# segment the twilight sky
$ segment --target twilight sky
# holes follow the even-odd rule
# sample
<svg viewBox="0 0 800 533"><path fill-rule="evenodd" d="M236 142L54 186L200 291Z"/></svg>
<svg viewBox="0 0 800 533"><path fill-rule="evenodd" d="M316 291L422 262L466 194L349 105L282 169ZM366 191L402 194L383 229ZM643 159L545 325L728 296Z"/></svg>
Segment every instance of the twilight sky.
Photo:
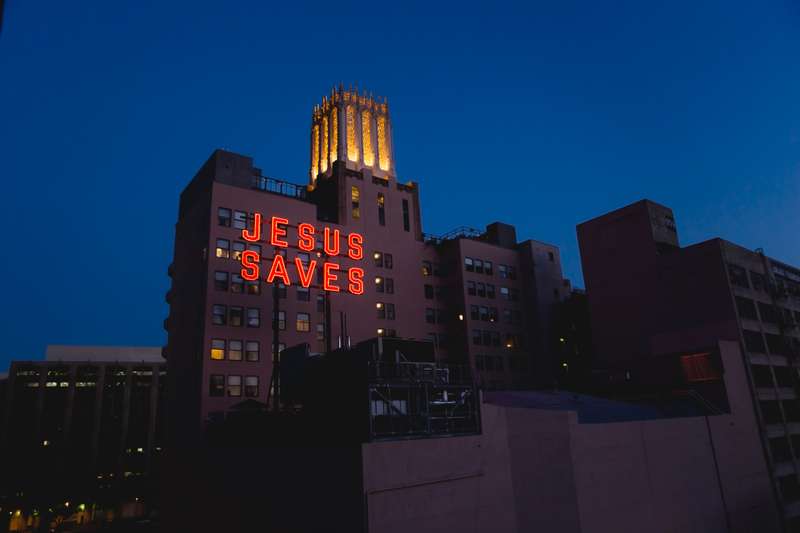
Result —
<svg viewBox="0 0 800 533"><path fill-rule="evenodd" d="M3 237L0 372L14 359L40 359L47 343L163 345L164 300L179 193L214 148L222 147L252 156L265 174L300 183L307 181L309 111L334 82L355 83L390 99L398 174L421 183L424 231L437 234L460 225L479 227L498 219L517 226L518 235L560 245L567 275L582 287L575 224L645 197L674 208L682 245L720 236L796 265L800 262L800 3L791 0L697 2L581 2L378 2L353 5L343 2L138 2L8 0L0 42L0 169Z"/></svg>

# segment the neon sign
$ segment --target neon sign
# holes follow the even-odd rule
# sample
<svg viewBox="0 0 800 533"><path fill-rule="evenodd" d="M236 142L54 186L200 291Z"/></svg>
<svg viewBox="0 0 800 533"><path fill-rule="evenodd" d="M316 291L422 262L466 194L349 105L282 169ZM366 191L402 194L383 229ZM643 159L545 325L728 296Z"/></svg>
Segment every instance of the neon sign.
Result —
<svg viewBox="0 0 800 533"><path fill-rule="evenodd" d="M339 292L343 290L352 294L359 295L364 293L364 269L359 267L351 267L343 271L339 263L329 260L341 255L355 261L363 260L363 235L356 233L348 233L346 240L346 250L341 249L341 230L324 226L320 236L313 225L301 222L297 227L295 243L298 249L308 252L316 250L316 238L321 237L322 247L326 260L320 262L314 259L305 264L298 258L288 265L284 256L279 253L274 254L268 273L263 279L268 283L273 283L277 280L287 286L292 284L292 277L289 272L294 271L294 281L306 289L310 286L316 272L321 270L322 288L329 292ZM289 248L289 220L275 215L265 224L260 213L255 213L253 229L242 229L242 238L249 242L259 242L262 238L262 225L269 227L269 237L264 239L276 248ZM246 250L241 253L241 278L250 281L258 280L261 276L260 253L253 250Z"/></svg>

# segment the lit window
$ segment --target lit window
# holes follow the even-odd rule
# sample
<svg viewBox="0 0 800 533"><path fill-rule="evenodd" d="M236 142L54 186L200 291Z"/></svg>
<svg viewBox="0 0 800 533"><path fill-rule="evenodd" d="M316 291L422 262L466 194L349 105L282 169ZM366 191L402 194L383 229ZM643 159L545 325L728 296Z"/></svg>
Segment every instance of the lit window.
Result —
<svg viewBox="0 0 800 533"><path fill-rule="evenodd" d="M226 341L223 339L211 339L211 359L216 360L225 360L225 349Z"/></svg>
<svg viewBox="0 0 800 533"><path fill-rule="evenodd" d="M377 195L378 217L378 221L381 226L385 226L386 222L385 217L385 197L383 193L378 193Z"/></svg>
<svg viewBox="0 0 800 533"><path fill-rule="evenodd" d="M261 284L260 280L256 279L257 280L250 280L246 281L247 294L252 295L259 295L261 292Z"/></svg>
<svg viewBox="0 0 800 533"><path fill-rule="evenodd" d="M432 262L428 261L423 261L422 264L422 272L423 276L431 276L433 271Z"/></svg>
<svg viewBox="0 0 800 533"><path fill-rule="evenodd" d="M233 227L237 229L247 229L247 222L248 216L247 212L240 211L236 210L238 211L234 211L233 222Z"/></svg>
<svg viewBox="0 0 800 533"><path fill-rule="evenodd" d="M260 308L247 308L247 327L260 327Z"/></svg>
<svg viewBox="0 0 800 533"><path fill-rule="evenodd" d="M225 381L224 375L217 374L213 374L209 376L209 395L213 397L219 397L224 396L225 390Z"/></svg>
<svg viewBox="0 0 800 533"><path fill-rule="evenodd" d="M240 241L235 241L233 244L231 258L240 262L242 257L242 253L246 248L245 243Z"/></svg>
<svg viewBox="0 0 800 533"><path fill-rule="evenodd" d="M222 291L227 291L229 284L229 276L228 272L216 271L214 279L214 286L215 290Z"/></svg>
<svg viewBox="0 0 800 533"><path fill-rule="evenodd" d="M258 341L246 341L246 350L245 352L246 360L250 362L255 362L259 361L260 357L260 346Z"/></svg>
<svg viewBox="0 0 800 533"><path fill-rule="evenodd" d="M217 325L226 325L226 319L227 309L225 305L212 305L212 324Z"/></svg>
<svg viewBox="0 0 800 533"><path fill-rule="evenodd" d="M351 203L352 219L360 219L360 193L358 187L352 185L351 190Z"/></svg>
<svg viewBox="0 0 800 533"><path fill-rule="evenodd" d="M243 324L243 308L236 306L231 306L229 310L229 325L236 327L241 327Z"/></svg>
<svg viewBox="0 0 800 533"><path fill-rule="evenodd" d="M216 249L215 256L218 258L226 258L230 257L230 241L223 239L216 239Z"/></svg>
<svg viewBox="0 0 800 533"><path fill-rule="evenodd" d="M221 206L218 210L218 225L223 226L229 227L231 224L231 210L226 208L221 208Z"/></svg>
<svg viewBox="0 0 800 533"><path fill-rule="evenodd" d="M509 300L510 298L510 293L509 288L505 287L500 287L500 295L501 299Z"/></svg>
<svg viewBox="0 0 800 533"><path fill-rule="evenodd" d="M235 397L241 396L241 376L233 375L229 375L227 378L228 392L228 396Z"/></svg>
<svg viewBox="0 0 800 533"><path fill-rule="evenodd" d="M306 332L310 331L310 315L307 313L297 313L296 326L296 330L299 332Z"/></svg>
<svg viewBox="0 0 800 533"><path fill-rule="evenodd" d="M230 340L228 348L228 359L235 361L242 361L242 340Z"/></svg>
<svg viewBox="0 0 800 533"><path fill-rule="evenodd" d="M259 380L258 376L245 376L245 397L259 397Z"/></svg>

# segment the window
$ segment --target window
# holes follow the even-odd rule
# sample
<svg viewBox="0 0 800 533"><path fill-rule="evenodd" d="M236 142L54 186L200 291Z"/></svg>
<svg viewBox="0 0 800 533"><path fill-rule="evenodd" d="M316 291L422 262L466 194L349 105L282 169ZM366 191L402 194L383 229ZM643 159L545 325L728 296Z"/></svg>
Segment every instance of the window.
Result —
<svg viewBox="0 0 800 533"><path fill-rule="evenodd" d="M424 297L427 299L433 299L434 297L434 290L433 286L429 284L425 284L424 287Z"/></svg>
<svg viewBox="0 0 800 533"><path fill-rule="evenodd" d="M392 254L386 253L384 255L384 264L385 268L390 269L394 268L393 267L393 259Z"/></svg>
<svg viewBox="0 0 800 533"><path fill-rule="evenodd" d="M260 308L247 308L247 327L260 327Z"/></svg>
<svg viewBox="0 0 800 533"><path fill-rule="evenodd" d="M470 318L473 320L479 320L479 307L476 305L471 305L470 308Z"/></svg>
<svg viewBox="0 0 800 533"><path fill-rule="evenodd" d="M434 309L430 308L426 308L425 313L425 317L426 323L435 323L435 313Z"/></svg>
<svg viewBox="0 0 800 533"><path fill-rule="evenodd" d="M517 275L516 272L516 268L512 266L508 266L507 269L508 279L516 279Z"/></svg>
<svg viewBox="0 0 800 533"><path fill-rule="evenodd" d="M241 396L241 376L233 375L229 375L227 379L228 391L228 396L237 397Z"/></svg>
<svg viewBox="0 0 800 533"><path fill-rule="evenodd" d="M384 303L382 302L377 302L376 305L377 318L383 319L386 318L386 307Z"/></svg>
<svg viewBox="0 0 800 533"><path fill-rule="evenodd" d="M351 210L353 219L360 219L360 192L357 186L351 186Z"/></svg>
<svg viewBox="0 0 800 533"><path fill-rule="evenodd" d="M215 256L218 258L230 258L230 241L223 239L216 239L216 249Z"/></svg>
<svg viewBox="0 0 800 533"><path fill-rule="evenodd" d="M514 288L510 288L512 289L509 289L509 294L511 301L518 301L519 299L519 290Z"/></svg>
<svg viewBox="0 0 800 533"><path fill-rule="evenodd" d="M280 282L273 286L276 287L277 293L278 298L284 298L284 300L287 296L287 289L286 285Z"/></svg>
<svg viewBox="0 0 800 533"><path fill-rule="evenodd" d="M256 279L251 281L249 279L246 283L247 290L247 294L252 295L259 295L261 292L260 288L261 288L260 280Z"/></svg>
<svg viewBox="0 0 800 533"><path fill-rule="evenodd" d="M496 347L500 347L500 333L496 331L492 331L491 334L491 344Z"/></svg>
<svg viewBox="0 0 800 533"><path fill-rule="evenodd" d="M387 304L386 305L386 318L390 320L394 320L396 316L395 313L395 306L393 303L389 303Z"/></svg>
<svg viewBox="0 0 800 533"><path fill-rule="evenodd" d="M501 299L508 300L510 300L510 293L509 288L505 287L500 287L500 295Z"/></svg>
<svg viewBox="0 0 800 533"><path fill-rule="evenodd" d="M476 329L472 329L472 340L473 344L477 345L481 345L482 337L482 335L481 330Z"/></svg>
<svg viewBox="0 0 800 533"><path fill-rule="evenodd" d="M507 279L508 277L508 268L506 265L500 264L498 266L498 273L499 277L503 279Z"/></svg>
<svg viewBox="0 0 800 533"><path fill-rule="evenodd" d="M763 337L760 332L753 331L747 330L742 331L747 351L751 352L760 353L766 353L766 348Z"/></svg>
<svg viewBox="0 0 800 533"><path fill-rule="evenodd" d="M258 376L245 376L245 397L259 397L259 380Z"/></svg>
<svg viewBox="0 0 800 533"><path fill-rule="evenodd" d="M246 247L244 242L236 241L233 244L233 251L231 256L234 260L241 261L242 257L242 252L245 251Z"/></svg>
<svg viewBox="0 0 800 533"><path fill-rule="evenodd" d="M242 348L243 348L243 344L241 340L230 340L229 343L228 355L228 359L234 361L241 361L243 353Z"/></svg>
<svg viewBox="0 0 800 533"><path fill-rule="evenodd" d="M489 312L488 307L484 306L480 306L479 310L480 314L480 320L483 321L488 321L489 319Z"/></svg>
<svg viewBox="0 0 800 533"><path fill-rule="evenodd" d="M743 268L729 263L728 268L728 272L731 283L734 285L745 288L749 288L749 285L747 277L747 271Z"/></svg>
<svg viewBox="0 0 800 533"><path fill-rule="evenodd" d="M476 283L473 281L467 281L467 290L468 294L473 296L476 295Z"/></svg>
<svg viewBox="0 0 800 533"><path fill-rule="evenodd" d="M766 277L762 274L751 271L749 272L752 285L752 289L760 291L767 292L768 287Z"/></svg>
<svg viewBox="0 0 800 533"><path fill-rule="evenodd" d="M699 382L719 379L720 375L713 362L710 353L700 353L681 356L681 364L686 380L690 382Z"/></svg>
<svg viewBox="0 0 800 533"><path fill-rule="evenodd" d="M374 262L376 267L383 267L383 254L380 252L374 252L373 256Z"/></svg>
<svg viewBox="0 0 800 533"><path fill-rule="evenodd" d="M490 346L492 341L492 333L493 332L484 330L483 332L482 330L482 344L486 346Z"/></svg>
<svg viewBox="0 0 800 533"><path fill-rule="evenodd" d="M484 283L479 282L478 284L477 282L477 296L481 297L485 297L486 295L486 288Z"/></svg>
<svg viewBox="0 0 800 533"><path fill-rule="evenodd" d="M278 311L273 317L276 322L277 320L277 326L279 330L285 330L286 328L286 316L285 311Z"/></svg>
<svg viewBox="0 0 800 533"><path fill-rule="evenodd" d="M386 222L385 217L385 197L383 193L378 193L377 196L378 218L378 221L381 226L385 226Z"/></svg>
<svg viewBox="0 0 800 533"><path fill-rule="evenodd" d="M435 297L438 301L439 300L443 299L445 294L445 290L443 286L436 286L435 289Z"/></svg>
<svg viewBox="0 0 800 533"><path fill-rule="evenodd" d="M491 261L484 261L484 270L485 274L490 275L494 274L493 273L493 265Z"/></svg>
<svg viewBox="0 0 800 533"><path fill-rule="evenodd" d="M495 307L490 307L488 313L490 322L496 322L498 318L498 309Z"/></svg>
<svg viewBox="0 0 800 533"><path fill-rule="evenodd" d="M277 359L280 360L280 356L282 352L285 348L286 347L284 343L279 343L278 346L278 355ZM272 348L273 358L275 357L275 351L274 344L272 344Z"/></svg>
<svg viewBox="0 0 800 533"><path fill-rule="evenodd" d="M209 376L209 395L212 397L220 397L224 396L225 388L224 375L217 374L213 374Z"/></svg>
<svg viewBox="0 0 800 533"><path fill-rule="evenodd" d="M221 271L216 271L214 279L214 286L215 290L222 291L227 291L229 284L229 273Z"/></svg>
<svg viewBox="0 0 800 533"><path fill-rule="evenodd" d="M422 272L423 276L428 276L432 275L433 268L432 266L432 262L428 261L423 261L422 264Z"/></svg>
<svg viewBox="0 0 800 533"><path fill-rule="evenodd" d="M484 269L483 268L483 261L479 259L474 259L474 271L477 273L483 273Z"/></svg>
<svg viewBox="0 0 800 533"><path fill-rule="evenodd" d="M779 318L779 314L775 306L761 302L758 302L758 307L760 314L762 322L772 323L776 324L780 322Z"/></svg>
<svg viewBox="0 0 800 533"><path fill-rule="evenodd" d="M310 292L309 288L301 287L297 287L296 292L298 302L299 301L310 301Z"/></svg>
<svg viewBox="0 0 800 533"><path fill-rule="evenodd" d="M233 218L233 227L237 229L247 229L247 222L248 216L247 212L235 210Z"/></svg>
<svg viewBox="0 0 800 533"><path fill-rule="evenodd" d="M324 328L324 324L320 323L316 325L316 339L320 341L323 341L325 337Z"/></svg>
<svg viewBox="0 0 800 533"><path fill-rule="evenodd" d="M240 274L232 273L231 276L231 292L236 293L243 293L244 281Z"/></svg>
<svg viewBox="0 0 800 533"><path fill-rule="evenodd" d="M783 340L785 339L779 335L765 333L767 347L771 355L790 355L787 343Z"/></svg>
<svg viewBox="0 0 800 533"><path fill-rule="evenodd" d="M385 289L384 278L380 277L375 277L375 282L376 292L380 293L384 293Z"/></svg>
<svg viewBox="0 0 800 533"><path fill-rule="evenodd" d="M736 303L739 315L742 318L754 320L758 319L755 302L749 299L736 296Z"/></svg>
<svg viewBox="0 0 800 533"><path fill-rule="evenodd" d="M218 225L228 227L230 227L231 223L231 210L227 208L223 208L219 207L218 210Z"/></svg>
<svg viewBox="0 0 800 533"><path fill-rule="evenodd" d="M552 251L548 251L548 258L550 262L554 262L554 253Z"/></svg>
<svg viewBox="0 0 800 533"><path fill-rule="evenodd" d="M318 294L316 300L316 307L318 312L324 312L325 304L324 295L322 294Z"/></svg>
<svg viewBox="0 0 800 533"><path fill-rule="evenodd" d="M391 294L395 293L394 292L394 285L393 278L386 278L385 281L385 285L386 293Z"/></svg>
<svg viewBox="0 0 800 533"><path fill-rule="evenodd" d="M256 252L260 258L261 256L261 246L257 244L249 243L245 244L247 250ZM285 251L284 254L281 254L285 256ZM238 258L241 260L241 257ZM283 252L283 250L280 251Z"/></svg>
<svg viewBox="0 0 800 533"><path fill-rule="evenodd" d="M402 203L403 225L404 231L408 232L410 229L409 203L407 199L402 199Z"/></svg>
<svg viewBox="0 0 800 533"><path fill-rule="evenodd" d="M464 259L464 263L466 271L472 272L475 270L474 265L473 259L469 257L465 257Z"/></svg>
<svg viewBox="0 0 800 533"><path fill-rule="evenodd" d="M226 341L223 339L211 339L211 348L210 355L212 360L225 360L225 355Z"/></svg>
<svg viewBox="0 0 800 533"><path fill-rule="evenodd" d="M229 310L229 325L237 327L241 327L243 324L243 307L233 306Z"/></svg>
<svg viewBox="0 0 800 533"><path fill-rule="evenodd" d="M245 356L247 361L252 362L256 362L260 360L260 348L259 341L247 341L245 347L246 345Z"/></svg>
<svg viewBox="0 0 800 533"><path fill-rule="evenodd" d="M306 313L297 313L296 326L296 330L299 332L306 332L310 331L310 314Z"/></svg>
<svg viewBox="0 0 800 533"><path fill-rule="evenodd" d="M225 325L227 321L226 319L227 309L225 305L212 305L212 324L217 325Z"/></svg>
<svg viewBox="0 0 800 533"><path fill-rule="evenodd" d="M300 260L302 264L307 265L308 265L310 261L310 257L308 253L303 252L299 252L296 257Z"/></svg>
<svg viewBox="0 0 800 533"><path fill-rule="evenodd" d="M486 284L486 294L488 298L493 299L495 298L495 286L492 284Z"/></svg>
<svg viewBox="0 0 800 533"><path fill-rule="evenodd" d="M512 311L509 309L504 309L503 312L503 322L506 324L511 324L512 322Z"/></svg>

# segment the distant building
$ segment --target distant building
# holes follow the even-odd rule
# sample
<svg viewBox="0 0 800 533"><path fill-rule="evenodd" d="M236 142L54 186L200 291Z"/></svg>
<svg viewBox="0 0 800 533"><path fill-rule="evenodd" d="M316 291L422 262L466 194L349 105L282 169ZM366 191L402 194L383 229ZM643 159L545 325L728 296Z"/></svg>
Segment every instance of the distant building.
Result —
<svg viewBox="0 0 800 533"><path fill-rule="evenodd" d="M598 361L610 371L610 379L643 384L659 383L675 375L665 371L669 354L684 353L679 362L683 381L717 405L714 386L725 373L736 372L741 361L746 378L742 390L728 390L728 395L747 394L755 410L757 426L778 503L790 531L800 531L800 416L798 360L800 353L800 270L756 251L751 251L720 238L681 248L674 217L670 208L644 200L578 225L578 236ZM743 356L721 362L710 348L719 340L734 341Z"/></svg>
<svg viewBox="0 0 800 533"><path fill-rule="evenodd" d="M107 505L119 512L129 513L155 492L150 482L157 478L164 447L166 365L161 355L161 348L142 347L48 346L45 361L12 361L5 387L5 408L0 429L0 445L3 461L0 483L4 504L40 513L62 501L78 498L84 501ZM128 500L130 505L120 512L120 505Z"/></svg>

